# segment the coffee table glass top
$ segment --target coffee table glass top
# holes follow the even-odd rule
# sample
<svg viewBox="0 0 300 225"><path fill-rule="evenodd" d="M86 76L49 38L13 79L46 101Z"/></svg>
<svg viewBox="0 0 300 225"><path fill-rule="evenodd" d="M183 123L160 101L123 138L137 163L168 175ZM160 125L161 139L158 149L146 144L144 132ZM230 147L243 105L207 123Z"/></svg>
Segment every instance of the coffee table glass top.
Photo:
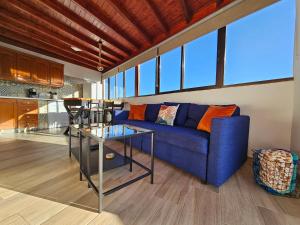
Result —
<svg viewBox="0 0 300 225"><path fill-rule="evenodd" d="M102 140L111 139L118 139L124 137L129 137L148 133L152 133L155 131L147 129L130 125L125 124L117 125L109 125L107 126L103 124L91 124L91 126L84 126L76 124L71 126L72 127L79 130L86 136L86 135L91 137L94 139Z"/></svg>

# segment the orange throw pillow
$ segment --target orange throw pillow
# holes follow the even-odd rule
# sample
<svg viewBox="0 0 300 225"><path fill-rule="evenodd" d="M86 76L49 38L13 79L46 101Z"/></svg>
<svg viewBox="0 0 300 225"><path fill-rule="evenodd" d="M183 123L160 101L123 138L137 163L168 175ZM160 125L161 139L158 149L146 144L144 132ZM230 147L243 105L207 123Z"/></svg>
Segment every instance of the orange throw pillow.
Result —
<svg viewBox="0 0 300 225"><path fill-rule="evenodd" d="M206 131L210 133L211 131L211 127L212 119L215 118L231 117L232 115L235 111L237 107L236 105L231 105L229 106L209 106L209 107L197 126L197 130L199 130Z"/></svg>
<svg viewBox="0 0 300 225"><path fill-rule="evenodd" d="M145 120L145 113L147 105L145 104L141 105L130 105L130 110L128 119L131 120Z"/></svg>

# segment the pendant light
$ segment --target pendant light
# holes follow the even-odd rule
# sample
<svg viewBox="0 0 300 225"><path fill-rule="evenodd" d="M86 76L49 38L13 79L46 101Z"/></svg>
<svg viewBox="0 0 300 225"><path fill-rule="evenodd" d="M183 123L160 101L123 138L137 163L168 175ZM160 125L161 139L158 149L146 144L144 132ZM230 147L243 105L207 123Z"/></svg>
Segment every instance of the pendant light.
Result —
<svg viewBox="0 0 300 225"><path fill-rule="evenodd" d="M99 62L97 68L98 71L101 72L105 69L104 68L102 65L101 60L102 47L103 43L101 38L98 43L99 47Z"/></svg>

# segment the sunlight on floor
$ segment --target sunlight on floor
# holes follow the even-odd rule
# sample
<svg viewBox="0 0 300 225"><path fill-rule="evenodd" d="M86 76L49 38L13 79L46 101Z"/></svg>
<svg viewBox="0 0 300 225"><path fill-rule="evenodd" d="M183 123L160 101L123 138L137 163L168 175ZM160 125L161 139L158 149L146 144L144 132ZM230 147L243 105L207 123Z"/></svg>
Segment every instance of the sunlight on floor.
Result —
<svg viewBox="0 0 300 225"><path fill-rule="evenodd" d="M6 188L0 187L0 225L15 224L21 225L34 224L86 224L93 225L91 224L120 225L124 225L120 218L116 215L105 211L100 214L93 212L88 211L75 207L53 201L48 200L11 190Z"/></svg>
<svg viewBox="0 0 300 225"><path fill-rule="evenodd" d="M26 133L0 133L0 137L3 138L17 140L26 140L30 141L48 143L53 144L64 145L68 145L68 137L64 135L63 134L63 129L48 129L50 130L33 131Z"/></svg>

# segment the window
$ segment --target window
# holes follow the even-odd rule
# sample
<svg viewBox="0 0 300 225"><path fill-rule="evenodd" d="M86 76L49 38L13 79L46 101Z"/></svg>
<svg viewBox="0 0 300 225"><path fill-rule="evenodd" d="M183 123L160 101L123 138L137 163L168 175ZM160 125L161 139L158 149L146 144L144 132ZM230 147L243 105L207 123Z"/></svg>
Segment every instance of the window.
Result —
<svg viewBox="0 0 300 225"><path fill-rule="evenodd" d="M91 83L91 98L93 99L97 99L97 83Z"/></svg>
<svg viewBox="0 0 300 225"><path fill-rule="evenodd" d="M133 67L131 68L127 70L126 69L125 76L126 79L125 79L126 97L130 97L135 96L135 67Z"/></svg>
<svg viewBox="0 0 300 225"><path fill-rule="evenodd" d="M283 0L251 15L241 19L227 26L226 57L225 74L224 81L225 85L275 79L292 77L293 63L294 36L295 28L295 0Z"/></svg>
<svg viewBox="0 0 300 225"><path fill-rule="evenodd" d="M141 64L140 67L140 82L139 80L140 86L140 91L139 95L146 95L155 94L155 86L156 68L156 58L155 58Z"/></svg>
<svg viewBox="0 0 300 225"><path fill-rule="evenodd" d="M104 80L104 99L108 99L109 95L109 82L108 78Z"/></svg>
<svg viewBox="0 0 300 225"><path fill-rule="evenodd" d="M185 64L184 69L185 67L184 80L184 88L204 87L205 86L216 85L216 74L217 52L217 38L218 34L217 31L214 31L189 43L185 45Z"/></svg>
<svg viewBox="0 0 300 225"><path fill-rule="evenodd" d="M102 89L101 85L102 86L100 82L94 82L96 83L91 83L91 95L93 99L101 99L102 93Z"/></svg>
<svg viewBox="0 0 300 225"><path fill-rule="evenodd" d="M115 86L115 79L116 81L115 76L113 76L109 78L110 80L110 99L115 99L116 95L115 97L115 89L116 91Z"/></svg>
<svg viewBox="0 0 300 225"><path fill-rule="evenodd" d="M121 72L117 74L116 77L116 91L117 95L116 98L123 98L124 96L123 78L123 72Z"/></svg>
<svg viewBox="0 0 300 225"><path fill-rule="evenodd" d="M181 71L181 47L172 50L160 56L160 92L165 92L169 91L178 90L180 89Z"/></svg>

